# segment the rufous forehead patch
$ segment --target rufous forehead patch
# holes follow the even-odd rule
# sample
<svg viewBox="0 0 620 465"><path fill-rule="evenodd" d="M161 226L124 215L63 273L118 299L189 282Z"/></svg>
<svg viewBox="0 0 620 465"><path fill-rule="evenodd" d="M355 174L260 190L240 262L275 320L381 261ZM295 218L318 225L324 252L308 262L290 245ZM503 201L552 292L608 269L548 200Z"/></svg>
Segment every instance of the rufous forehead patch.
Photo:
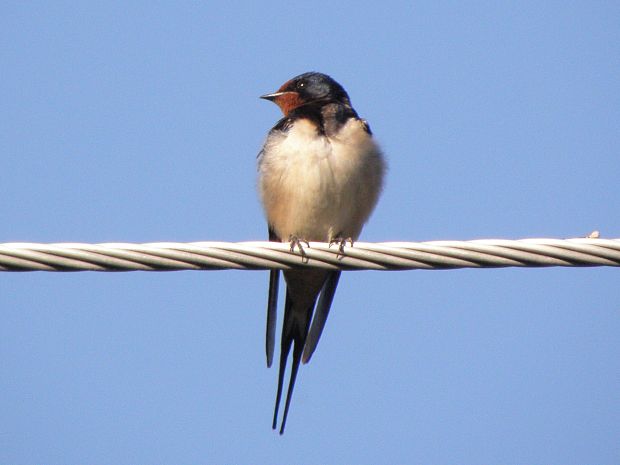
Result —
<svg viewBox="0 0 620 465"><path fill-rule="evenodd" d="M278 92L283 92L289 90L291 90L287 88L292 87L292 84L293 80L290 80L286 82L278 89Z"/></svg>

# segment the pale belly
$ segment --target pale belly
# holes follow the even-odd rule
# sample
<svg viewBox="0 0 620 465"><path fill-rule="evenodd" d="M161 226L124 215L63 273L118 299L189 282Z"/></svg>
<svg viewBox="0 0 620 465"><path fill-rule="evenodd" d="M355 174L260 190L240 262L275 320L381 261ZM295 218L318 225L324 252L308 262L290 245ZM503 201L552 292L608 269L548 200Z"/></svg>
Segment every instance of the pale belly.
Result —
<svg viewBox="0 0 620 465"><path fill-rule="evenodd" d="M380 151L369 135L364 132L358 121L353 121L343 128L338 138L319 137L312 128L298 123L296 129L266 145L259 172L259 189L269 224L283 241L288 241L291 236L310 241L328 241L335 238L357 238L376 203L381 187L384 168Z"/></svg>

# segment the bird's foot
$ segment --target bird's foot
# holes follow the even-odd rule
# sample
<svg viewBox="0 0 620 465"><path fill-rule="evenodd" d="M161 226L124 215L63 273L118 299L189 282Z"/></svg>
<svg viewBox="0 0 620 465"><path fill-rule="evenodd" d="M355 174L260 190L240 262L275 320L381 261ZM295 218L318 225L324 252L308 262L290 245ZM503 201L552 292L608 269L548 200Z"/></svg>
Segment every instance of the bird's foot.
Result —
<svg viewBox="0 0 620 465"><path fill-rule="evenodd" d="M302 257L302 261L306 263L308 262L308 258L306 253L302 244L304 244L308 247L310 247L309 242L294 235L289 236L290 248L290 252L294 252L296 247L298 249L300 254Z"/></svg>
<svg viewBox="0 0 620 465"><path fill-rule="evenodd" d="M354 242L352 238L353 237L342 238L344 237L336 237L329 240L329 247L330 247L335 244L339 245L338 246L338 258L341 259L345 256L344 250L344 246L345 248L347 242L349 242L351 247L353 247Z"/></svg>

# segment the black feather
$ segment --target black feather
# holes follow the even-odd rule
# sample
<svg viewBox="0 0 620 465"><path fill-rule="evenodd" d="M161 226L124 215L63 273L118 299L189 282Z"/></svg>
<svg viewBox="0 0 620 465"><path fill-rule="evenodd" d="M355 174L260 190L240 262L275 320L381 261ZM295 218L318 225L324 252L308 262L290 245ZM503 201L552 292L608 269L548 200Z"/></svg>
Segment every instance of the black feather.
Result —
<svg viewBox="0 0 620 465"><path fill-rule="evenodd" d="M309 333L307 337L302 360L304 364L309 362L317 346L325 325L331 306L341 273L341 271L334 271L329 274L321 292L320 297L314 315Z"/></svg>
<svg viewBox="0 0 620 465"><path fill-rule="evenodd" d="M276 430L279 407L282 395L284 378L288 356L292 345L294 344L291 372L287 393L284 412L280 429L280 434L283 434L285 427L293 391L310 323L315 302L313 301L309 307L305 309L296 308L289 292L287 288L281 344L280 362L277 391L272 428Z"/></svg>
<svg viewBox="0 0 620 465"><path fill-rule="evenodd" d="M266 354L267 366L271 367L273 359L275 344L275 335L277 320L277 306L280 271L275 269L270 271L269 288L267 310L266 337ZM280 242L280 240L270 226L269 228L269 240L275 242Z"/></svg>

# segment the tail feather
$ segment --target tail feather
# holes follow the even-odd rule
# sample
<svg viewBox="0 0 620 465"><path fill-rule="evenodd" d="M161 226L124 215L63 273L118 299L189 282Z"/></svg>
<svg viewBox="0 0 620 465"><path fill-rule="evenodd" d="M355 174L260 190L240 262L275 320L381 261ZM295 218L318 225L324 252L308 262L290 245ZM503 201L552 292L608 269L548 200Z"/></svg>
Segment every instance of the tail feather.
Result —
<svg viewBox="0 0 620 465"><path fill-rule="evenodd" d="M283 434L298 370L310 324L316 298L311 302L309 306L302 307L298 307L293 300L289 289L287 289L281 343L280 363L278 380L278 384L272 428L276 429L277 425L278 413L283 390L284 378L288 356L292 345L294 344L292 366L285 404L285 407L280 430L280 434Z"/></svg>
<svg viewBox="0 0 620 465"><path fill-rule="evenodd" d="M267 312L266 335L266 354L267 366L271 367L273 361L273 357L275 344L275 334L277 318L277 306L280 271L275 269L270 271L269 291L268 296ZM280 242L280 239L275 232L272 226L269 224L268 231L269 241L276 242Z"/></svg>
<svg viewBox="0 0 620 465"><path fill-rule="evenodd" d="M277 420L280 402L283 388L283 384L287 360L293 340L292 337L285 337L286 333L290 332L290 324L286 324L290 319L290 315L292 303L288 291L286 295L285 312L284 323L281 341L280 364L278 378L278 384L272 427L275 430L277 426Z"/></svg>
<svg viewBox="0 0 620 465"><path fill-rule="evenodd" d="M273 360L275 341L275 336L277 317L277 304L279 285L279 280L280 270L271 270L270 275L268 300L267 311L266 338L266 351L267 367L271 367Z"/></svg>
<svg viewBox="0 0 620 465"><path fill-rule="evenodd" d="M302 361L304 364L309 362L317 346L325 325L340 277L342 271L332 271L328 276L322 289L313 319L303 353Z"/></svg>
<svg viewBox="0 0 620 465"><path fill-rule="evenodd" d="M279 432L281 436L284 432L285 427L289 409L297 374L299 367L302 354L303 350L303 344L298 344L296 341L293 353L293 358L292 362L291 375L289 383L282 422L281 427ZM308 328L309 322L308 318L308 325L306 325L306 333Z"/></svg>

